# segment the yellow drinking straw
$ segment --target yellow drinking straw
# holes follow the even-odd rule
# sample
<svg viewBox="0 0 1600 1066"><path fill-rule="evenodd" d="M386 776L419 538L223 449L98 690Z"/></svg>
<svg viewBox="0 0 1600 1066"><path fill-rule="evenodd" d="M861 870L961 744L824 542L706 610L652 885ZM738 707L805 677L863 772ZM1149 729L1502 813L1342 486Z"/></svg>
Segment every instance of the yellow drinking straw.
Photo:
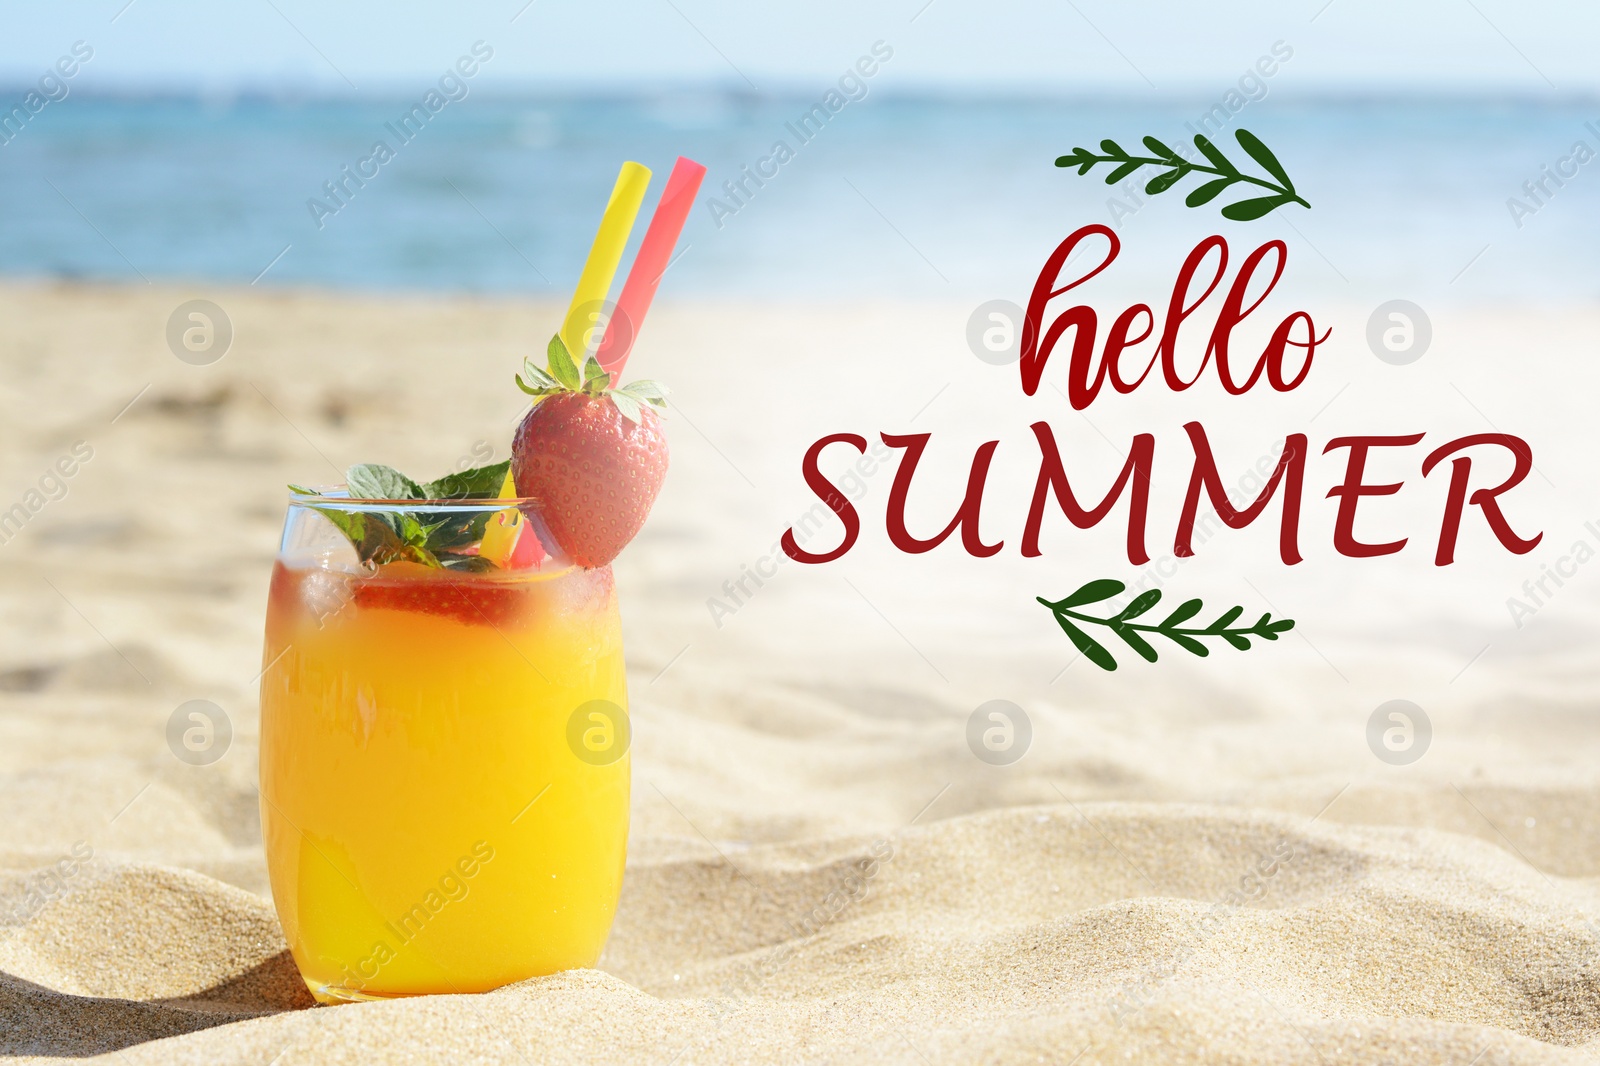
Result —
<svg viewBox="0 0 1600 1066"><path fill-rule="evenodd" d="M600 308L608 294L651 177L651 170L638 163L630 161L622 165L572 298L561 329L562 339L575 362L582 366L587 351L597 347L604 331Z"/></svg>
<svg viewBox="0 0 1600 1066"><path fill-rule="evenodd" d="M651 178L651 169L631 160L622 165L563 322L560 335L574 361L581 366L589 349L598 347L604 331L601 304L606 299ZM519 512L509 509L491 517L481 544L480 555L504 566L511 558L526 523ZM513 476L508 472L500 493L501 500L517 497Z"/></svg>
<svg viewBox="0 0 1600 1066"><path fill-rule="evenodd" d="M479 554L499 566L505 565L517 543L518 537L525 523L520 512L513 508L508 508L490 515L480 545ZM513 476L508 470L499 494L499 499L513 499L517 496Z"/></svg>

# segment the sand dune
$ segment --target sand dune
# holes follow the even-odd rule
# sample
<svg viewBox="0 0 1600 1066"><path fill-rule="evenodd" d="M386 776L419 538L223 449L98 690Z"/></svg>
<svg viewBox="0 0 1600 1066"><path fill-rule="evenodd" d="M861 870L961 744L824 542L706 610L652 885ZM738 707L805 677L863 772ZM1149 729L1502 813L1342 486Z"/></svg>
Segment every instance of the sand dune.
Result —
<svg viewBox="0 0 1600 1066"><path fill-rule="evenodd" d="M618 565L634 717L634 821L624 899L601 968L526 982L488 995L310 1009L268 900L257 822L255 692L266 585L288 481L334 477L342 464L377 459L427 475L484 446L502 454L520 403L507 377L554 312L534 304L212 292L235 320L235 348L213 367L182 364L163 347L163 322L190 290L0 287L6 327L0 488L18 498L62 451L86 440L95 454L0 552L0 1053L41 1061L92 1056L115 1062L930 1062L1543 1063L1600 1059L1600 733L1588 647L1600 631L1600 597L1577 582L1527 629L1509 628L1502 603L1539 561L1488 559L1428 581L1400 569L1269 568L1245 537L1187 563L1172 589L1297 614L1299 633L1267 650L1102 673L1079 661L1031 597L1106 570L1117 540L1065 542L1044 560L897 557L871 537L837 567L784 567L718 623L706 605L811 504L796 468L802 446L827 430L927 427L943 445L1018 419L1017 398L982 379L956 404L922 405L940 384L984 372L960 346L961 309L660 307L636 369L676 387L673 471L655 516ZM1363 733L1374 706L1399 695L1426 705L1434 735L1425 759L1400 767L1376 759ZM1027 707L1033 746L1012 766L982 764L964 741L972 708L997 696ZM167 718L187 699L215 700L232 721L232 746L212 765L184 765L166 747ZM1482 313L1450 370L1467 383L1522 324L1509 312ZM890 345L925 353L927 388L872 355ZM725 369L751 350L746 388L726 388ZM1263 446L1241 425L1227 446L1249 458ZM1557 326L1580 336L1595 316L1571 311ZM1072 447L1112 455L1088 426ZM1413 403L1386 383L1369 406ZM755 418L751 395L791 397Z"/></svg>

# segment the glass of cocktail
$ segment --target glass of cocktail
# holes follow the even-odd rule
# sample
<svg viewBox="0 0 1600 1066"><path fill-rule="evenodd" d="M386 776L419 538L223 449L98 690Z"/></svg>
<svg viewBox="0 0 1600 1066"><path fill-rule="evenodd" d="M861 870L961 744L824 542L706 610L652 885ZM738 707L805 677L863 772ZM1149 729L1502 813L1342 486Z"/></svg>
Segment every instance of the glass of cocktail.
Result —
<svg viewBox="0 0 1600 1066"><path fill-rule="evenodd" d="M641 529L665 477L669 455L659 413L666 405L665 387L650 381L620 382L624 366L705 172L703 165L679 158L614 308L598 331L587 328L593 308L602 308L651 172L635 162L623 164L561 330L550 338L543 367L528 357L515 383L532 400L514 435L510 460L421 483L379 463L350 466L345 485L326 491L295 486L271 583L261 684L260 789L264 842L275 906L297 965L313 994L323 1002L489 990L521 979L595 964L611 927L624 871L630 795L629 727L619 616L610 564Z"/></svg>
<svg viewBox="0 0 1600 1066"><path fill-rule="evenodd" d="M261 687L261 817L274 902L295 960L313 994L323 1002L487 990L527 977L595 964L612 922L624 868L630 785L624 663L611 567L580 568L562 557L536 520L533 501L511 499L357 500L336 492L292 495L270 592ZM452 550L407 557L404 547L362 561L359 532L423 529ZM514 522L539 542L517 565L493 566L483 555L483 536Z"/></svg>

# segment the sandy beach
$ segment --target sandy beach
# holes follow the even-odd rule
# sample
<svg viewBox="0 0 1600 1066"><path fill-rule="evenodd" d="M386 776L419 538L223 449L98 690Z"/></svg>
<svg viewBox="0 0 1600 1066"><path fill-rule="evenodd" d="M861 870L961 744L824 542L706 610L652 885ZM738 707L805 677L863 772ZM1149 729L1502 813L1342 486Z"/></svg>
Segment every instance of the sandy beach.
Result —
<svg viewBox="0 0 1600 1066"><path fill-rule="evenodd" d="M1057 396L1021 397L1012 370L979 363L962 341L969 305L659 304L631 370L673 386L672 470L650 523L617 563L633 714L633 824L623 901L601 965L471 996L315 1008L290 959L269 896L257 811L257 694L266 590L290 481L338 481L345 465L374 460L424 474L506 451L522 403L510 376L560 316L556 306L506 300L12 283L1 287L0 506L27 512L0 539L0 1053L26 1061L84 1058L121 1064L367 1062L1420 1063L1574 1063L1600 1060L1600 675L1588 650L1600 633L1600 590L1581 568L1519 626L1506 606L1600 516L1583 444L1600 371L1572 355L1600 325L1594 309L1479 309L1435 316L1437 359L1401 369L1373 360L1361 340L1367 305L1329 314L1338 341L1309 385L1289 398L1150 397L1077 415ZM1047 418L1090 481L1110 477L1131 434L1150 430L1167 460L1189 417L1204 417L1222 460L1244 472L1291 430L1311 435L1304 566L1281 566L1272 524L1223 536L1161 574L1173 594L1295 617L1301 624L1273 647L1101 671L1081 660L1034 596L1061 595L1094 576L1132 578L1114 522L1082 534L1057 521L1038 560L1014 551L1032 482L1027 423ZM1390 560L1341 560L1328 547L1338 458L1319 454L1340 433L1427 431L1432 446L1488 420L1533 441L1538 468L1515 513L1547 541L1526 557L1488 550L1482 528L1467 530L1457 566L1429 566L1443 486L1416 477L1371 528L1417 541ZM945 549L913 558L888 547L881 515L893 465L862 474L862 542L834 565L776 562L775 541L814 505L798 470L809 442L835 431L933 433L911 516L925 530L947 522L976 444L1002 438L985 526L1009 546L989 561ZM205 367L177 360L162 335L173 307L199 296L218 302L234 326L230 351ZM968 716L992 698L1026 708L1032 740L1019 762L990 766L968 748ZM189 766L168 749L168 718L192 698L216 702L233 731L222 759ZM1431 746L1415 763L1387 763L1366 742L1373 709L1399 697L1427 709ZM1156 499L1176 505L1187 467L1158 464ZM1152 555L1171 552L1171 515L1151 520ZM1507 350L1545 373L1507 383Z"/></svg>

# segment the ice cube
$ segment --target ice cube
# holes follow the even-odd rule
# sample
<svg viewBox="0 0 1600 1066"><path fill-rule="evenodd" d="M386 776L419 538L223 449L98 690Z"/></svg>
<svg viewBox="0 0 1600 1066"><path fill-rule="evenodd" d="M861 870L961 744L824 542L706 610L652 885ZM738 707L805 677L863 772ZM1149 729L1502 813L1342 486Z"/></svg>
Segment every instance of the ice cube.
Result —
<svg viewBox="0 0 1600 1066"><path fill-rule="evenodd" d="M301 584L301 599L307 611L317 619L319 626L343 609L350 603L354 595L354 584L350 575L325 569L313 569L306 573Z"/></svg>

